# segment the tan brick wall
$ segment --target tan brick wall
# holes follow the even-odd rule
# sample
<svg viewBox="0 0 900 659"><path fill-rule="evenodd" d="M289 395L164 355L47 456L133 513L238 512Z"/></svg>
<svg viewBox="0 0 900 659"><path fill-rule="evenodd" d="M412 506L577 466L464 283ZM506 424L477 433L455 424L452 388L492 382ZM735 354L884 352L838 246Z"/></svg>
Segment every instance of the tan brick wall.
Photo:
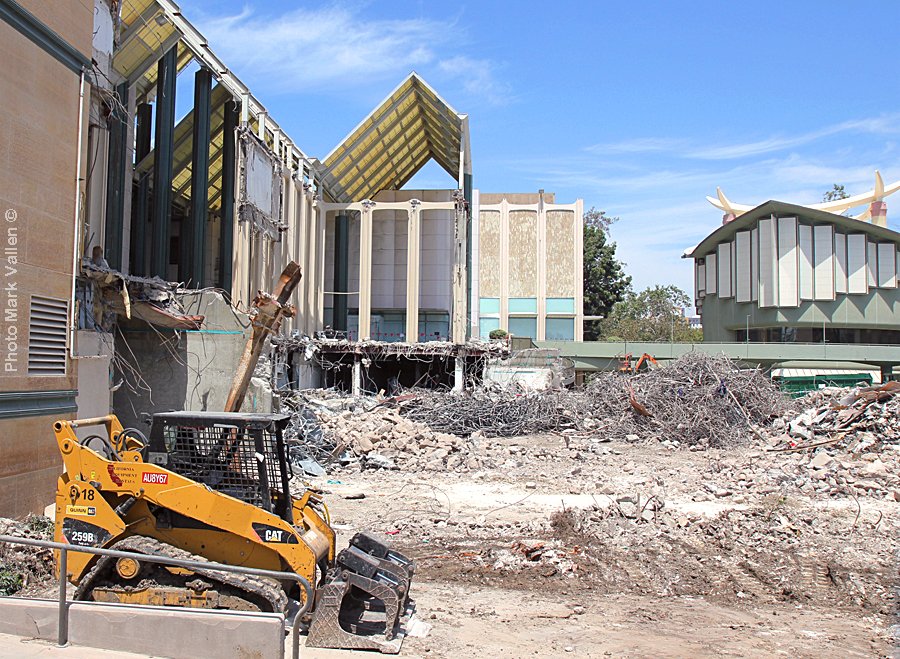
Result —
<svg viewBox="0 0 900 659"><path fill-rule="evenodd" d="M57 417L42 416L26 418L0 420L0 463L3 467L0 473L0 516L17 517L31 512L40 513L45 506L52 502L56 488L56 480L62 473L63 465L52 426ZM63 418L72 418L71 414Z"/></svg>
<svg viewBox="0 0 900 659"><path fill-rule="evenodd" d="M54 32L76 49L90 59L92 51L94 4L92 0L17 0L21 5Z"/></svg>
<svg viewBox="0 0 900 659"><path fill-rule="evenodd" d="M2 290L14 281L18 298L18 352L17 373L11 374L0 368L0 391L76 390L76 364L69 360L66 377L28 377L27 372L28 320L31 294L65 300L70 297L76 199L75 187L78 129L79 76L5 22L0 21L0 105L0 258L0 333L6 332L10 323L5 321L1 311L7 307L7 292ZM0 419L0 515L16 516L40 511L51 502L62 464L52 428L55 416ZM76 49L90 57L93 28L93 2L78 0L22 0L22 5ZM17 228L17 245L9 245L9 227ZM16 247L17 262L10 263L8 249ZM0 365L8 353L0 340ZM7 211L15 211L15 223L7 222Z"/></svg>

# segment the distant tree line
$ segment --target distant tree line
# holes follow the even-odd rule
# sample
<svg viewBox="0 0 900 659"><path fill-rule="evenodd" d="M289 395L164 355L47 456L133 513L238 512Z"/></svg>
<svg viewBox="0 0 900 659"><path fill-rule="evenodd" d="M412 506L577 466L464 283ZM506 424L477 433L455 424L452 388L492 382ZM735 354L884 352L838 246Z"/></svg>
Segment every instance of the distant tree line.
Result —
<svg viewBox="0 0 900 659"><path fill-rule="evenodd" d="M688 319L684 317L684 310L692 305L690 295L673 285L655 286L636 293L631 287L631 277L624 272L626 264L615 258L616 243L608 240L609 228L620 218L607 216L605 212L592 208L584 214L584 315L589 316L603 316L601 320L585 321L585 341L702 341L702 330L690 326Z"/></svg>

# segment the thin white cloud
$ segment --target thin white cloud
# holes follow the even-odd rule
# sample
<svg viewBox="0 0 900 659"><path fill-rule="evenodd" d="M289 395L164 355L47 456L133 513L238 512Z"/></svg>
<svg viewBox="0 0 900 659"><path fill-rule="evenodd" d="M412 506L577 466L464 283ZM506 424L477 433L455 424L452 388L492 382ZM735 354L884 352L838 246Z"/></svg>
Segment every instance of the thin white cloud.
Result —
<svg viewBox="0 0 900 659"><path fill-rule="evenodd" d="M475 59L458 53L466 40L465 32L456 19L441 20L426 18L375 20L364 17L359 6L335 4L318 9L300 8L278 15L260 14L247 7L238 15L210 17L198 22L198 28L222 60L255 87L274 93L367 91L373 82L398 81L415 69L428 79L432 76L454 83L470 99L493 105L505 104L512 99L511 86L497 77L498 65L489 59Z"/></svg>
<svg viewBox="0 0 900 659"><path fill-rule="evenodd" d="M877 134L894 134L900 132L900 114L895 113L861 120L852 120L793 137L772 137L757 141L740 144L724 145L701 148L690 152L685 155L691 158L715 160L743 158L796 148L833 135L846 132L859 132Z"/></svg>
<svg viewBox="0 0 900 659"><path fill-rule="evenodd" d="M483 59L478 60L462 55L458 55L438 62L438 69L448 78L461 80L465 91L471 95L483 97L491 105L504 105L514 100L511 86L507 83L499 81L495 75L496 65L489 60Z"/></svg>
<svg viewBox="0 0 900 659"><path fill-rule="evenodd" d="M220 58L239 73L251 70L256 81L276 92L294 92L327 87L345 89L377 79L397 78L420 66L435 62L438 57L434 49L452 41L457 30L453 22L444 22L420 18L388 20L366 20L350 9L339 6L330 6L320 9L300 8L278 16L256 15L249 8L237 15L208 19L198 26Z"/></svg>
<svg viewBox="0 0 900 659"><path fill-rule="evenodd" d="M636 139L615 143L593 145L585 149L588 151L599 154L616 154L631 153L654 152L667 152L674 151L679 148L683 148L686 144L684 140L671 138L638 138Z"/></svg>

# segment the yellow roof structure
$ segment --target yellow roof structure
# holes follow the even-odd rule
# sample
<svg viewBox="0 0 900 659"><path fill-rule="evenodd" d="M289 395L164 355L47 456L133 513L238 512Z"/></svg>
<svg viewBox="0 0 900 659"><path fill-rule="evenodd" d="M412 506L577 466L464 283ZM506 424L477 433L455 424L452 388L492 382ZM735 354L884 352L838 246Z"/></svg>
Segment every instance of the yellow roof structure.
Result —
<svg viewBox="0 0 900 659"><path fill-rule="evenodd" d="M412 72L385 100L362 121L320 164L319 177L326 191L335 202L346 203L372 198L383 189L399 189L432 158L463 187L463 174L472 174L469 150L468 115L459 113L443 99L416 73Z"/></svg>

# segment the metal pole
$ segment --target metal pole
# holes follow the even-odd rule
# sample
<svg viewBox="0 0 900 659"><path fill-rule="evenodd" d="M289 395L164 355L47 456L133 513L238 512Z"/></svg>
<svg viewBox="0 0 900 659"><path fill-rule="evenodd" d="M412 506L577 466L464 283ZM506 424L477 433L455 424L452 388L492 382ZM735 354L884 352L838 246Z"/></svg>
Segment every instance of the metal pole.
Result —
<svg viewBox="0 0 900 659"><path fill-rule="evenodd" d="M67 551L64 547L60 552L59 579L59 600L58 623L58 646L62 647L67 644L68 622L67 597L66 589L67 585Z"/></svg>

